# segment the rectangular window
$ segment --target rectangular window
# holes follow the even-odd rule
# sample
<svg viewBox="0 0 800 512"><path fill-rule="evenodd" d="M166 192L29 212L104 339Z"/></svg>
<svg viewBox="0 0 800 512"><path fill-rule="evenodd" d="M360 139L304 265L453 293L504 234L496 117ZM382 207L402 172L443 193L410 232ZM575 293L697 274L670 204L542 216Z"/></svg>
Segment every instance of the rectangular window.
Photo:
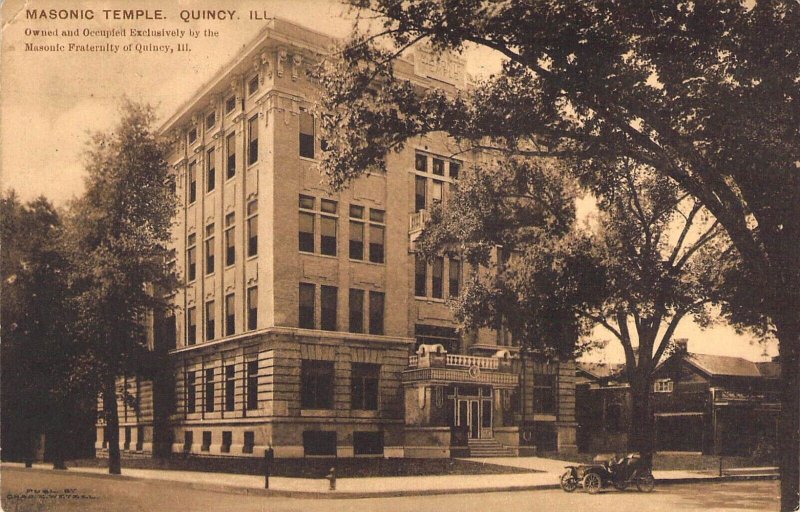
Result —
<svg viewBox="0 0 800 512"><path fill-rule="evenodd" d="M351 370L351 408L359 410L378 410L378 404L380 365L376 364L360 363L352 363Z"/></svg>
<svg viewBox="0 0 800 512"><path fill-rule="evenodd" d="M258 91L259 85L259 75L257 74L251 78L248 83L248 95L251 95Z"/></svg>
<svg viewBox="0 0 800 512"><path fill-rule="evenodd" d="M225 262L226 266L232 266L235 262L235 231L234 227L235 219L235 213L231 212L225 216Z"/></svg>
<svg viewBox="0 0 800 512"><path fill-rule="evenodd" d="M256 410L258 407L258 361L248 361L246 367L246 410Z"/></svg>
<svg viewBox="0 0 800 512"><path fill-rule="evenodd" d="M314 329L315 327L314 310L314 303L315 287L313 284L305 283L300 283L299 288L299 327L303 328Z"/></svg>
<svg viewBox="0 0 800 512"><path fill-rule="evenodd" d="M437 257L433 259L432 266L432 298L443 298L443 284L444 262L444 257Z"/></svg>
<svg viewBox="0 0 800 512"><path fill-rule="evenodd" d="M443 194L443 182L436 180L432 180L432 185L431 196L432 204L437 204L442 202Z"/></svg>
<svg viewBox="0 0 800 512"><path fill-rule="evenodd" d="M229 453L231 448L232 440L232 431L222 431L222 443L220 449L221 453Z"/></svg>
<svg viewBox="0 0 800 512"><path fill-rule="evenodd" d="M243 453L253 453L254 443L254 431L244 431L244 444L242 450Z"/></svg>
<svg viewBox="0 0 800 512"><path fill-rule="evenodd" d="M654 392L659 393L671 393L673 390L673 381L669 380L659 380L654 382L653 387L654 385Z"/></svg>
<svg viewBox="0 0 800 512"><path fill-rule="evenodd" d="M454 298L458 297L460 293L461 283L461 262L457 259L449 259L449 297Z"/></svg>
<svg viewBox="0 0 800 512"><path fill-rule="evenodd" d="M254 330L257 328L258 306L258 296L257 287L252 287L247 290L247 308L248 312L247 325L247 330Z"/></svg>
<svg viewBox="0 0 800 512"><path fill-rule="evenodd" d="M196 276L196 236L194 233L187 236L187 282L191 282L195 280Z"/></svg>
<svg viewBox="0 0 800 512"><path fill-rule="evenodd" d="M235 176L236 170L236 133L232 133L227 136L226 141L227 162L226 167L226 179L229 179Z"/></svg>
<svg viewBox="0 0 800 512"><path fill-rule="evenodd" d="M248 257L256 255L258 251L258 202L256 198L247 204L247 229L248 251L247 253Z"/></svg>
<svg viewBox="0 0 800 512"><path fill-rule="evenodd" d="M384 263L385 255L385 212L382 210L370 209L369 218L370 222L369 229L369 261L375 263Z"/></svg>
<svg viewBox="0 0 800 512"><path fill-rule="evenodd" d="M196 128L192 128L188 133L188 140L189 144L190 144L194 143L197 139L197 130Z"/></svg>
<svg viewBox="0 0 800 512"><path fill-rule="evenodd" d="M353 443L354 455L384 455L384 436L382 431L364 431L358 432L353 432Z"/></svg>
<svg viewBox="0 0 800 512"><path fill-rule="evenodd" d="M415 212L426 209L426 194L427 182L426 178L419 176L415 176Z"/></svg>
<svg viewBox="0 0 800 512"><path fill-rule="evenodd" d="M196 202L196 162L192 161L194 162L189 163L187 176L188 182L188 203L190 204Z"/></svg>
<svg viewBox="0 0 800 512"><path fill-rule="evenodd" d="M384 334L384 322L385 296L383 292L369 291L369 333L380 335Z"/></svg>
<svg viewBox="0 0 800 512"><path fill-rule="evenodd" d="M329 409L333 408L334 373L334 363L331 361L307 360L302 360L301 365L301 407L308 409Z"/></svg>
<svg viewBox="0 0 800 512"><path fill-rule="evenodd" d="M300 211L299 216L299 251L304 252L314 252L314 214Z"/></svg>
<svg viewBox="0 0 800 512"><path fill-rule="evenodd" d="M206 158L206 180L207 192L210 192L214 190L216 181L215 174L215 150L216 149L212 148L207 151Z"/></svg>
<svg viewBox="0 0 800 512"><path fill-rule="evenodd" d="M307 158L314 158L315 148L314 116L304 109L301 109L299 123L299 156Z"/></svg>
<svg viewBox="0 0 800 512"><path fill-rule="evenodd" d="M197 329L196 318L196 308L192 307L187 309L187 345L194 345L196 342Z"/></svg>
<svg viewBox="0 0 800 512"><path fill-rule="evenodd" d="M225 298L225 336L232 336L235 332L235 294L228 294Z"/></svg>
<svg viewBox="0 0 800 512"><path fill-rule="evenodd" d="M206 275L213 273L215 269L214 238L215 225L212 222L206 226L205 233L206 238L205 241L206 267Z"/></svg>
<svg viewBox="0 0 800 512"><path fill-rule="evenodd" d="M423 297L427 296L427 291L426 287L427 281L427 262L419 255L415 255L415 296L419 297Z"/></svg>
<svg viewBox="0 0 800 512"><path fill-rule="evenodd" d="M444 160L437 158L432 158L432 171L434 175L444 176Z"/></svg>
<svg viewBox="0 0 800 512"><path fill-rule="evenodd" d="M534 374L533 393L533 408L535 413L552 414L556 414L557 396L556 375L550 374Z"/></svg>
<svg viewBox="0 0 800 512"><path fill-rule="evenodd" d="M201 451L208 451L210 450L210 446L212 442L212 432L210 431L203 431L202 434L202 438Z"/></svg>
<svg viewBox="0 0 800 512"><path fill-rule="evenodd" d="M213 127L216 123L216 113L215 111L211 111L207 116L205 121L206 125L206 129L209 129Z"/></svg>
<svg viewBox="0 0 800 512"><path fill-rule="evenodd" d="M305 456L336 456L336 450L337 436L335 431L303 431L303 444Z"/></svg>
<svg viewBox="0 0 800 512"><path fill-rule="evenodd" d="M186 413L190 414L195 413L196 409L196 372L192 371L186 373Z"/></svg>
<svg viewBox="0 0 800 512"><path fill-rule="evenodd" d="M349 332L356 333L360 333L364 332L363 320L364 312L364 291L357 289L349 289Z"/></svg>
<svg viewBox="0 0 800 512"><path fill-rule="evenodd" d="M205 313L206 319L205 317L206 322L205 337L206 341L214 339L215 335L215 314L214 301L210 301L206 303Z"/></svg>
<svg viewBox="0 0 800 512"><path fill-rule="evenodd" d="M322 285L321 288L321 329L326 330L333 331L337 330L337 299L338 289L337 287Z"/></svg>
<svg viewBox="0 0 800 512"><path fill-rule="evenodd" d="M230 96L230 97L226 99L225 106L225 112L228 113L232 112L236 107L236 100L235 96Z"/></svg>
<svg viewBox="0 0 800 512"><path fill-rule="evenodd" d="M205 370L205 393L204 397L205 409L206 412L213 412L215 408L215 392L214 373L214 369L210 368Z"/></svg>
<svg viewBox="0 0 800 512"><path fill-rule="evenodd" d="M364 207L355 205L350 205L350 212L349 235L349 258L356 260L363 260L364 256L364 224L362 220L364 216Z"/></svg>
<svg viewBox="0 0 800 512"><path fill-rule="evenodd" d="M258 159L258 114L248 121L248 165L254 164Z"/></svg>
<svg viewBox="0 0 800 512"><path fill-rule="evenodd" d="M420 153L415 153L415 170L422 172L427 172L427 162L428 158L427 155Z"/></svg>
<svg viewBox="0 0 800 512"><path fill-rule="evenodd" d="M235 365L227 365L225 368L225 411L229 412L235 409Z"/></svg>
<svg viewBox="0 0 800 512"><path fill-rule="evenodd" d="M459 177L461 167L461 163L457 161L451 161L449 165L449 176L453 179L458 179Z"/></svg>
<svg viewBox="0 0 800 512"><path fill-rule="evenodd" d="M322 213L320 217L320 252L324 255L336 255L337 251L337 218L328 214L336 214L338 206L336 201L321 199L321 209Z"/></svg>

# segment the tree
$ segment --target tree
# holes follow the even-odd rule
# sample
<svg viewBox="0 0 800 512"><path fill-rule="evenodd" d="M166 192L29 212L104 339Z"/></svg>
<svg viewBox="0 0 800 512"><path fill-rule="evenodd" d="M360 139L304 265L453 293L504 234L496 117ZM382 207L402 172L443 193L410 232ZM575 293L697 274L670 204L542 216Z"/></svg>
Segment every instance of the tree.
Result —
<svg viewBox="0 0 800 512"><path fill-rule="evenodd" d="M78 317L77 331L83 346L82 354L74 366L74 379L92 383L101 394L109 449L109 473L121 473L116 378L134 374L153 365L152 355L147 346L145 318L150 312L168 309L163 295L152 290L172 290L176 283L167 263L171 221L176 203L171 185L173 181L165 161L165 144L153 132L153 108L124 100L120 109L120 120L113 132L94 134L87 153L86 193L72 205L71 236L74 242L74 286L77 292L74 302Z"/></svg>
<svg viewBox="0 0 800 512"><path fill-rule="evenodd" d="M514 146L524 153L565 158L584 182L604 187L604 178L625 157L669 177L698 200L720 222L738 251L760 314L769 319L778 337L782 372L781 459L782 510L794 510L798 505L800 434L800 271L799 176L800 146L800 90L795 83L800 72L800 40L795 36L800 16L800 4L788 1L743 2L728 0L706 3L671 1L645 5L592 2L535 2L350 0L352 6L370 11L382 24L381 35L356 35L346 46L323 82L323 131L330 146L322 161L336 187L357 175L384 166L384 154L415 135L442 130L468 145L498 152ZM434 90L423 91L394 78L392 62L408 47L425 40L436 49L461 51L469 44L492 49L506 60L501 72L478 83L470 92L449 94ZM375 43L379 38L389 42L378 49Z"/></svg>
<svg viewBox="0 0 800 512"><path fill-rule="evenodd" d="M61 214L42 196L24 205L13 191L8 191L0 200L2 227L3 294L2 355L3 450L4 458L22 458L29 462L33 460L38 434L46 434L46 454L57 469L64 469L65 450L79 449L86 436L81 434L93 424L91 406L81 399L79 390L70 384L68 371L75 347L68 328L72 313L67 307L69 295L68 281L69 263L64 242Z"/></svg>

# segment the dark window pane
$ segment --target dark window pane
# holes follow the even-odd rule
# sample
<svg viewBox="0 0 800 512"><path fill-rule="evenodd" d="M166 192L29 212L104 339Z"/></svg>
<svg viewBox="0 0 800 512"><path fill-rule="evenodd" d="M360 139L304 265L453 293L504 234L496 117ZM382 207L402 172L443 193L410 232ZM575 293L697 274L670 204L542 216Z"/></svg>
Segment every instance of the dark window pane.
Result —
<svg viewBox="0 0 800 512"><path fill-rule="evenodd" d="M188 203L194 203L196 200L196 162L191 162L188 167L187 180L188 178Z"/></svg>
<svg viewBox="0 0 800 512"><path fill-rule="evenodd" d="M337 240L336 233L336 218L320 216L321 248L320 253L326 255L336 255Z"/></svg>
<svg viewBox="0 0 800 512"><path fill-rule="evenodd" d="M350 205L350 217L353 218L359 219L363 219L364 211L364 207L362 206L354 205Z"/></svg>
<svg viewBox="0 0 800 512"><path fill-rule="evenodd" d="M415 257L415 296L424 297L427 295L426 285L427 277L427 264L425 260L417 254Z"/></svg>
<svg viewBox="0 0 800 512"><path fill-rule="evenodd" d="M349 251L349 259L363 260L364 254L364 224L360 222L351 222L349 224L350 228Z"/></svg>
<svg viewBox="0 0 800 512"><path fill-rule="evenodd" d="M384 334L384 311L385 307L384 302L384 293L371 291L370 290L369 295L370 304L369 302L369 333L381 335Z"/></svg>
<svg viewBox="0 0 800 512"><path fill-rule="evenodd" d="M454 179L458 179L459 177L461 167L461 163L453 161L454 162L450 162L449 167L449 173L450 177Z"/></svg>
<svg viewBox="0 0 800 512"><path fill-rule="evenodd" d="M206 120L206 128L212 128L216 123L216 112L212 111L207 115Z"/></svg>
<svg viewBox="0 0 800 512"><path fill-rule="evenodd" d="M436 158L433 158L432 170L433 174L441 176L444 176L444 161L440 159Z"/></svg>
<svg viewBox="0 0 800 512"><path fill-rule="evenodd" d="M249 80L248 85L248 94L252 94L256 92L258 90L259 86L259 77L260 76L256 75Z"/></svg>
<svg viewBox="0 0 800 512"><path fill-rule="evenodd" d="M329 200L325 199L321 199L320 209L324 213L330 213L335 214L338 210L338 205L336 201Z"/></svg>
<svg viewBox="0 0 800 512"><path fill-rule="evenodd" d="M226 139L227 147L227 163L226 167L227 171L227 179L231 178L235 175L236 171L236 137L235 133L231 133Z"/></svg>
<svg viewBox="0 0 800 512"><path fill-rule="evenodd" d="M449 297L452 298L458 297L460 293L461 273L461 264L460 260L450 259L449 264Z"/></svg>
<svg viewBox="0 0 800 512"><path fill-rule="evenodd" d="M305 252L314 252L314 215L309 213L300 212L299 217L299 250Z"/></svg>
<svg viewBox="0 0 800 512"><path fill-rule="evenodd" d="M206 340L210 340L214 339L215 335L215 310L213 301L206 302Z"/></svg>
<svg viewBox="0 0 800 512"><path fill-rule="evenodd" d="M307 158L314 158L315 141L314 130L314 117L309 113L305 111L300 111L300 118L299 141L299 156Z"/></svg>
<svg viewBox="0 0 800 512"><path fill-rule="evenodd" d="M315 328L314 313L314 284L300 283L299 288L299 327L312 329Z"/></svg>
<svg viewBox="0 0 800 512"><path fill-rule="evenodd" d="M246 377L247 381L246 398L246 410L254 410L258 408L258 361L248 361L246 367Z"/></svg>
<svg viewBox="0 0 800 512"><path fill-rule="evenodd" d="M364 291L356 289L349 289L349 331L355 333L363 333L364 302Z"/></svg>
<svg viewBox="0 0 800 512"><path fill-rule="evenodd" d="M353 443L354 455L380 455L384 454L384 435L382 431L377 431L373 432L353 432Z"/></svg>
<svg viewBox="0 0 800 512"><path fill-rule="evenodd" d="M247 299L248 315L247 326L248 330L255 330L257 327L258 299L257 287L250 287L247 292Z"/></svg>
<svg viewBox="0 0 800 512"><path fill-rule="evenodd" d="M190 371L192 372L187 372L185 381L186 391L186 413L194 413L196 410L196 375L194 371Z"/></svg>
<svg viewBox="0 0 800 512"><path fill-rule="evenodd" d="M536 374L534 378L533 403L534 412L546 414L556 414L557 396L556 375L544 375Z"/></svg>
<svg viewBox="0 0 800 512"><path fill-rule="evenodd" d="M427 181L425 177L415 176L415 213L426 208L426 187Z"/></svg>
<svg viewBox="0 0 800 512"><path fill-rule="evenodd" d="M235 334L235 296L232 294L226 296L225 301L225 310L226 308L225 317L225 335L228 336Z"/></svg>
<svg viewBox="0 0 800 512"><path fill-rule="evenodd" d="M432 298L443 298L443 273L444 261L443 257L437 257L433 259L432 268Z"/></svg>
<svg viewBox="0 0 800 512"><path fill-rule="evenodd" d="M427 156L423 154L417 153L415 156L415 170L422 172L427 172Z"/></svg>
<svg viewBox="0 0 800 512"><path fill-rule="evenodd" d="M351 367L351 408L362 410L378 410L378 404L380 365L365 363L353 363Z"/></svg>
<svg viewBox="0 0 800 512"><path fill-rule="evenodd" d="M335 431L303 431L303 438L304 456L336 456L336 447L337 437Z"/></svg>
<svg viewBox="0 0 800 512"><path fill-rule="evenodd" d="M369 258L370 262L379 263L384 263L384 226L370 225L369 230L370 239L369 242L369 252L370 250Z"/></svg>
<svg viewBox="0 0 800 512"><path fill-rule="evenodd" d="M338 291L337 287L327 286L323 285L321 288L321 329L334 331L337 330L337 295Z"/></svg>
<svg viewBox="0 0 800 512"><path fill-rule="evenodd" d="M302 360L301 365L301 407L312 409L329 409L333 407L334 374L334 365L332 361Z"/></svg>
<svg viewBox="0 0 800 512"><path fill-rule="evenodd" d="M247 219L248 252L248 256L253 256L257 254L258 250L258 218L256 213L257 211L256 207L253 207L252 212L254 213L250 213L250 205L257 205L256 201L252 201L248 206L248 215L252 215Z"/></svg>
<svg viewBox="0 0 800 512"><path fill-rule="evenodd" d="M255 163L258 159L258 115L249 120L248 127L248 165Z"/></svg>
<svg viewBox="0 0 800 512"><path fill-rule="evenodd" d="M205 406L205 412L213 412L215 408L215 390L214 373L214 369L207 369L205 373L205 392L204 396Z"/></svg>
<svg viewBox="0 0 800 512"><path fill-rule="evenodd" d="M197 328L196 321L196 308L189 308L187 311L187 345L194 345L196 342L196 332Z"/></svg>
<svg viewBox="0 0 800 512"><path fill-rule="evenodd" d="M215 161L216 157L214 148L212 148L207 151L207 158L206 162L207 168L207 175L206 179L207 187L207 191L213 191L215 187L216 178L215 177Z"/></svg>
<svg viewBox="0 0 800 512"><path fill-rule="evenodd" d="M190 247L187 252L187 281L190 282L195 280L196 276L196 247Z"/></svg>
<svg viewBox="0 0 800 512"><path fill-rule="evenodd" d="M232 112L236 107L236 100L235 96L231 96L226 100L225 109L226 113Z"/></svg>
<svg viewBox="0 0 800 512"><path fill-rule="evenodd" d="M385 221L385 211L376 209L370 209L369 214L371 222L384 223Z"/></svg>
<svg viewBox="0 0 800 512"><path fill-rule="evenodd" d="M235 365L227 365L225 368L225 411L233 411L235 407Z"/></svg>

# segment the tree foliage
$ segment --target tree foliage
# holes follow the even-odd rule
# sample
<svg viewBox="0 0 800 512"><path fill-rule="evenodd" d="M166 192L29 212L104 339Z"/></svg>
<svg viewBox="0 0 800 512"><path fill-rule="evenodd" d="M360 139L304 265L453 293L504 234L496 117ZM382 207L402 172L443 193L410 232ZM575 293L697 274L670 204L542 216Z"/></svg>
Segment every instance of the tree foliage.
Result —
<svg viewBox="0 0 800 512"><path fill-rule="evenodd" d="M76 291L73 301L77 314L77 334L84 345L80 360L74 367L75 377L92 383L103 395L105 420L109 436L110 472L119 472L119 440L115 378L125 375L133 375L153 366L152 353L148 349L146 331L148 314L170 308L161 292L173 289L176 281L168 265L168 245L175 202L171 181L175 178L167 171L165 145L153 132L154 113L150 107L125 100L121 106L119 123L114 131L93 135L86 157L88 175L85 194L72 205L70 233L74 245L73 282Z"/></svg>

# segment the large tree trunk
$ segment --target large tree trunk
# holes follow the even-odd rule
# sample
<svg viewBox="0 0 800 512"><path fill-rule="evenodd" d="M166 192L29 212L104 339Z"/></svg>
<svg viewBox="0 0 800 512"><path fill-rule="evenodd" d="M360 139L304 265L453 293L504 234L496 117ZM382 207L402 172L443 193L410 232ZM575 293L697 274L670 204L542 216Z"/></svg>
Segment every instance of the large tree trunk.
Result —
<svg viewBox="0 0 800 512"><path fill-rule="evenodd" d="M798 376L800 372L800 322L797 318L793 318L788 321L782 322L777 322L778 332L781 369L781 412L779 426L778 450L780 454L781 492L781 510L786 512L799 510L800 504L800 458L800 380ZM787 316L797 317L800 312L796 311L787 311Z"/></svg>
<svg viewBox="0 0 800 512"><path fill-rule="evenodd" d="M652 460L654 452L654 424L652 411L649 381L640 376L632 377L630 384L632 401L631 408L631 415L629 427L628 445L629 451L639 452L642 460L648 468L652 468Z"/></svg>
<svg viewBox="0 0 800 512"><path fill-rule="evenodd" d="M119 421L117 408L116 385L116 379L112 376L104 380L103 395L103 402L105 422L105 428L107 432L108 446L108 454L109 458L108 467L110 474L121 474L121 460L119 442Z"/></svg>

